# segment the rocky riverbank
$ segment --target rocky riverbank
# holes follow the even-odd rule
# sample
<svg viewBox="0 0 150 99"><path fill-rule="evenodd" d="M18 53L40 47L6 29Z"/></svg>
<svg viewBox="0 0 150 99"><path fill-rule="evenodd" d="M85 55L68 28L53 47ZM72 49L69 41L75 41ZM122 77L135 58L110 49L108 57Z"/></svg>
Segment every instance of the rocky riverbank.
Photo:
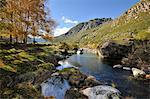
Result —
<svg viewBox="0 0 150 99"><path fill-rule="evenodd" d="M43 87L43 82L41 86L44 92L43 92L46 96L47 98L52 96L56 98L57 99L99 99L101 96L101 99L105 99L109 97L113 98L117 97L118 99L120 96L120 91L110 86L104 85L100 82L95 79L95 77L89 75L89 76L82 73L78 69L74 68L65 68L65 69L55 72L57 73L52 74L52 78L51 76L50 80L45 81L45 83ZM54 79L52 83L52 79L55 78L55 81ZM89 93L89 91L92 94L91 96ZM45 87L46 85L47 89ZM58 98L61 97L63 98ZM65 97L62 97L63 96Z"/></svg>
<svg viewBox="0 0 150 99"><path fill-rule="evenodd" d="M140 41L142 40L132 40L128 41L124 41L126 42L123 44L119 44L113 41L104 43L100 48L100 52L104 57L104 59L114 60L115 58L116 62L117 63L113 63L114 66L112 67L117 68L121 68L127 70L132 70L134 77L144 77L144 79L149 79L150 69L150 40Z"/></svg>
<svg viewBox="0 0 150 99"><path fill-rule="evenodd" d="M94 77L86 75L82 73L76 68L67 68L59 70L57 68L59 65L59 61L64 59L73 54L75 52L73 51L66 51L62 49L57 48L57 46L52 46L54 45L48 46L43 46L37 45L39 46L33 45L28 46L16 45L12 45L8 47L6 46L1 46L0 53L0 88L1 86L0 95L1 93L0 98L43 98L48 96L54 97L55 94L49 95L49 91L51 93L48 88L53 88L52 92L55 93L55 92L59 92L61 96L65 95L64 96L65 99L79 99L77 98L87 99L89 96L84 95L82 91L83 90L87 88L91 88L95 86L102 85L99 81L97 81ZM56 86L52 86L55 85L59 85L61 89L64 88L63 90L64 90L65 94L62 93L55 89ZM42 90L49 90L46 93ZM42 85L47 87L43 89ZM52 83L51 87L48 87L50 83L51 85ZM66 86L61 86L64 84ZM65 87L66 87L68 88L66 90ZM48 85L44 85L47 84L48 82Z"/></svg>

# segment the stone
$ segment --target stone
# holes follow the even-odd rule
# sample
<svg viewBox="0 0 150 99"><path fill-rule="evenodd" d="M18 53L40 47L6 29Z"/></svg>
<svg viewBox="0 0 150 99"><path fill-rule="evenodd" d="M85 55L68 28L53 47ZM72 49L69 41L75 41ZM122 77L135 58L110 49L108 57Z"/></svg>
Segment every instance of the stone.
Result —
<svg viewBox="0 0 150 99"><path fill-rule="evenodd" d="M100 51L103 57L106 58L112 58L117 59L115 58L120 59L121 59L121 58L126 56L128 54L129 50L129 48L127 46L119 44L112 42L107 42L105 43L104 43L100 49Z"/></svg>
<svg viewBox="0 0 150 99"><path fill-rule="evenodd" d="M58 64L63 65L64 65L64 61L59 61Z"/></svg>
<svg viewBox="0 0 150 99"><path fill-rule="evenodd" d="M145 75L146 73L145 72L141 70L136 68L132 68L132 72L134 77L137 77L141 75Z"/></svg>
<svg viewBox="0 0 150 99"><path fill-rule="evenodd" d="M96 79L94 76L88 76L85 80L84 82L85 86L84 84L85 87L90 87L100 85L101 83L97 80Z"/></svg>
<svg viewBox="0 0 150 99"><path fill-rule="evenodd" d="M80 55L80 51L77 51L77 55Z"/></svg>
<svg viewBox="0 0 150 99"><path fill-rule="evenodd" d="M77 55L83 54L83 49L79 49L77 52Z"/></svg>
<svg viewBox="0 0 150 99"><path fill-rule="evenodd" d="M146 75L145 76L146 79L150 79L150 74L148 74Z"/></svg>
<svg viewBox="0 0 150 99"><path fill-rule="evenodd" d="M97 79L93 76L89 76L85 79L90 80L95 80Z"/></svg>
<svg viewBox="0 0 150 99"><path fill-rule="evenodd" d="M51 76L59 76L59 73L56 72L56 73L51 74Z"/></svg>
<svg viewBox="0 0 150 99"><path fill-rule="evenodd" d="M82 91L83 94L87 96L88 96L89 99L118 99L120 96L120 91L119 90L114 88L110 86L103 85L99 85L99 86L90 87L83 90Z"/></svg>
<svg viewBox="0 0 150 99"><path fill-rule="evenodd" d="M64 79L60 76L54 76L45 81L41 84L42 94L43 96L48 97L52 96L56 98L57 99L64 99L66 91L70 89L70 86L67 80Z"/></svg>
<svg viewBox="0 0 150 99"><path fill-rule="evenodd" d="M82 94L78 89L74 88L71 89L66 92L65 99L88 99L88 97Z"/></svg>
<svg viewBox="0 0 150 99"><path fill-rule="evenodd" d="M119 64L118 65L114 65L113 68L122 68L123 66Z"/></svg>
<svg viewBox="0 0 150 99"><path fill-rule="evenodd" d="M122 64L124 64L128 63L129 59L127 58L123 58L121 61Z"/></svg>
<svg viewBox="0 0 150 99"><path fill-rule="evenodd" d="M123 67L124 70L131 70L131 68L129 67Z"/></svg>

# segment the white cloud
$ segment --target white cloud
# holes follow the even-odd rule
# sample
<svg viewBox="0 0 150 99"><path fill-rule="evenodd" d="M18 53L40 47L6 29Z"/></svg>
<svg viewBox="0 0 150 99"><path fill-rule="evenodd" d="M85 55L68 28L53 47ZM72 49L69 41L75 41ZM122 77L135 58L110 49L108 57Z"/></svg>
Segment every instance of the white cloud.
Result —
<svg viewBox="0 0 150 99"><path fill-rule="evenodd" d="M67 18L64 16L62 16L61 21L62 19L63 23L67 24L68 26L68 24L72 26L68 27L65 27L67 26L61 27L57 27L54 31L54 36L58 36L66 33L71 29L71 27L79 23L78 21L73 20L69 18Z"/></svg>
<svg viewBox="0 0 150 99"><path fill-rule="evenodd" d="M62 19L64 22L65 23L78 24L79 22L65 17L63 16L62 15Z"/></svg>
<svg viewBox="0 0 150 99"><path fill-rule="evenodd" d="M61 28L59 27L55 29L54 32L54 36L58 36L66 33L71 29L67 27L63 27Z"/></svg>

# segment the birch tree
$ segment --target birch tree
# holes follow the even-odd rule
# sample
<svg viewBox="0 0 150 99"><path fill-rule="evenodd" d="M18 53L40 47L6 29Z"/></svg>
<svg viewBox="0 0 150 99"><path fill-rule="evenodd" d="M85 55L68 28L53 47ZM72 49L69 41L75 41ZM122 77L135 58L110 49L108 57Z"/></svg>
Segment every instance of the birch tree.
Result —
<svg viewBox="0 0 150 99"><path fill-rule="evenodd" d="M4 21L3 22L7 24L7 34L11 35L10 36L10 42L12 42L12 38L16 39L16 42L18 42L18 38L19 38L25 43L27 43L28 35L32 35L33 37L37 36L41 36L44 37L40 32L41 30L45 32L46 33L51 34L52 31L55 26L55 23L49 15L48 11L44 10L46 9L44 3L47 1L45 0L10 0L6 0L6 4L3 8L3 10L1 14L0 15L0 19Z"/></svg>

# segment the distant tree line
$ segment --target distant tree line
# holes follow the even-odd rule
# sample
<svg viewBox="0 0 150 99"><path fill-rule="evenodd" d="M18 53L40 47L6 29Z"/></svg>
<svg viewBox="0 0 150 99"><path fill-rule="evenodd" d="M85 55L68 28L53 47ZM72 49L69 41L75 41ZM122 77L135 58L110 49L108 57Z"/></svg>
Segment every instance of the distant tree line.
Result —
<svg viewBox="0 0 150 99"><path fill-rule="evenodd" d="M51 36L52 31L55 26L55 21L51 18L48 10L44 10L46 9L45 4L46 0L0 0L0 36L3 35L9 35L9 39L10 43L12 43L12 39L15 39L15 42L18 43L19 41L25 43L25 44L27 43L28 35L32 35L35 41L35 38L36 36L40 36L45 39L52 39L52 34Z"/></svg>

